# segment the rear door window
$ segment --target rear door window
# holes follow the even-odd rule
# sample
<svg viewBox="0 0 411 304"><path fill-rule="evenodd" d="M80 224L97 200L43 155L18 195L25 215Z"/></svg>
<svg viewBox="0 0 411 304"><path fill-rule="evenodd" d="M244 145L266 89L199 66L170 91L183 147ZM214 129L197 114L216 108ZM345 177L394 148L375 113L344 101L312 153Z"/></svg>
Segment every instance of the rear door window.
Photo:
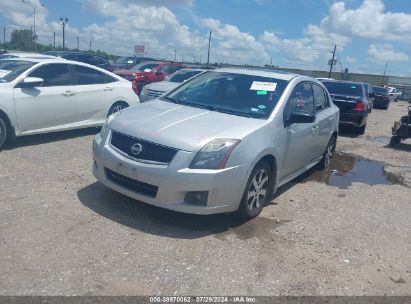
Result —
<svg viewBox="0 0 411 304"><path fill-rule="evenodd" d="M91 68L83 66L77 65L75 65L75 71L77 79L77 85L83 85L104 84L109 83L117 81L117 79L107 74Z"/></svg>
<svg viewBox="0 0 411 304"><path fill-rule="evenodd" d="M325 90L324 90L319 86L315 84L312 84L313 89L314 97L316 112L322 111L330 106L328 98L328 96Z"/></svg>

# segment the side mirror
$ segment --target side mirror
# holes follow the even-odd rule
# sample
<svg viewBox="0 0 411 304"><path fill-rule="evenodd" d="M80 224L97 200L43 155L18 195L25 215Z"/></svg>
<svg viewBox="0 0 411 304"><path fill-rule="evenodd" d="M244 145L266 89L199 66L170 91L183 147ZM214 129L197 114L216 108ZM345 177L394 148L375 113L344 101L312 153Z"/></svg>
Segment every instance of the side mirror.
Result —
<svg viewBox="0 0 411 304"><path fill-rule="evenodd" d="M165 73L160 71L157 71L155 74L159 76L161 76L165 75Z"/></svg>
<svg viewBox="0 0 411 304"><path fill-rule="evenodd" d="M44 81L42 78L34 77L27 77L21 81L17 86L17 87L24 88L32 88L37 87L42 85Z"/></svg>
<svg viewBox="0 0 411 304"><path fill-rule="evenodd" d="M374 97L375 96L374 92L370 91L372 92L369 92L368 96L370 97Z"/></svg>
<svg viewBox="0 0 411 304"><path fill-rule="evenodd" d="M316 117L314 114L299 110L292 110L289 117L288 122L288 123L292 124L293 123L310 123L314 122Z"/></svg>

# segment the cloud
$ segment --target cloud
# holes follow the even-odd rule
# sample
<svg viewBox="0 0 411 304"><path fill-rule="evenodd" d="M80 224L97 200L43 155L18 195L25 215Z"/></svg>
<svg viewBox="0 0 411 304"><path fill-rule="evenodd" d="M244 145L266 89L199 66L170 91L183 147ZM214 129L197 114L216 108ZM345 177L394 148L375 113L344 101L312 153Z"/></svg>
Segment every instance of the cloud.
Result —
<svg viewBox="0 0 411 304"><path fill-rule="evenodd" d="M386 12L384 4L382 0L365 0L358 9L353 10L347 9L342 1L334 3L330 8L329 15L322 20L321 27L331 33L337 33L344 36L352 36L370 39L377 39L405 41L411 39L411 14Z"/></svg>
<svg viewBox="0 0 411 304"><path fill-rule="evenodd" d="M378 62L392 62L396 61L400 62L409 61L409 57L405 53L399 52L394 51L393 47L389 44L385 44L379 45L381 44L374 45L376 44L372 44L369 46L368 53L370 57L370 60Z"/></svg>

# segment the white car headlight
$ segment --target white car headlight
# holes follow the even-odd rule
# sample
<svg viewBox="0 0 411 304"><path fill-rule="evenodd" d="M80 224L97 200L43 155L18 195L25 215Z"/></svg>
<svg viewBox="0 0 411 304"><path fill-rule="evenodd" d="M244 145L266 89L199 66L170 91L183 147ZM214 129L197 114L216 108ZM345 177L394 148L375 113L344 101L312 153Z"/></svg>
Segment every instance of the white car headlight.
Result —
<svg viewBox="0 0 411 304"><path fill-rule="evenodd" d="M120 111L118 112L116 112L107 117L106 121L102 127L100 131L100 135L102 138L106 136L107 135L109 131L108 124L114 119L122 112Z"/></svg>
<svg viewBox="0 0 411 304"><path fill-rule="evenodd" d="M241 141L237 139L217 139L210 142L203 147L197 154L194 158L189 167L192 169L221 169L225 168L226 163L230 155L235 148Z"/></svg>

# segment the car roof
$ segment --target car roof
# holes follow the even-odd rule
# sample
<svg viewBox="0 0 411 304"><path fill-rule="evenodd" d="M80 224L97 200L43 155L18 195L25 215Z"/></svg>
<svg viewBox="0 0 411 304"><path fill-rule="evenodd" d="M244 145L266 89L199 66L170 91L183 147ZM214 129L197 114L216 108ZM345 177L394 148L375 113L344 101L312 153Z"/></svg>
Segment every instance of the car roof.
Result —
<svg viewBox="0 0 411 304"><path fill-rule="evenodd" d="M184 68L179 70L176 72L183 71L197 71L201 72L204 71L208 71L207 69L195 68Z"/></svg>
<svg viewBox="0 0 411 304"><path fill-rule="evenodd" d="M7 55L16 56L20 58L40 58L38 59L45 58L55 58L55 56L42 54L37 53L23 52L9 52L2 55Z"/></svg>
<svg viewBox="0 0 411 304"><path fill-rule="evenodd" d="M328 79L330 80L324 80L321 82L326 82L341 83L345 83L354 84L363 85L363 83L362 82L358 82L346 80L334 80Z"/></svg>
<svg viewBox="0 0 411 304"><path fill-rule="evenodd" d="M282 80L289 81L296 77L301 75L290 73L279 71L265 69L261 69L229 68L219 68L212 71L219 72L232 73L239 74L243 74L253 76L260 76L265 77L274 78Z"/></svg>

